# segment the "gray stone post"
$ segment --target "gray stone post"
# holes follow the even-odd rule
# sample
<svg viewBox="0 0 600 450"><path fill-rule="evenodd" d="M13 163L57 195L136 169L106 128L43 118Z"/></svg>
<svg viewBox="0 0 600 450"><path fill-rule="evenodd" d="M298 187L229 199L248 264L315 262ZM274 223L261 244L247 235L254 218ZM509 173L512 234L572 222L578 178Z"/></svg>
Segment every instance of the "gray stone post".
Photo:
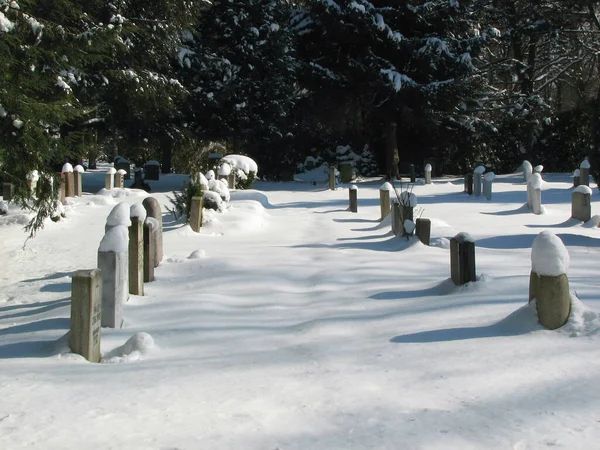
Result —
<svg viewBox="0 0 600 450"><path fill-rule="evenodd" d="M572 193L572 211L571 218L577 219L586 222L591 219L591 200L592 190L587 186L582 185L574 189Z"/></svg>
<svg viewBox="0 0 600 450"><path fill-rule="evenodd" d="M410 181L411 183L415 183L416 181L416 172L414 164L410 164L409 166L410 172Z"/></svg>
<svg viewBox="0 0 600 450"><path fill-rule="evenodd" d="M143 276L144 256L144 252L143 227L142 222L139 217L131 217L131 224L129 227L129 245L128 249L129 275L129 294L144 296Z"/></svg>
<svg viewBox="0 0 600 450"><path fill-rule="evenodd" d="M473 195L473 174L470 173L465 175L465 192L469 195Z"/></svg>
<svg viewBox="0 0 600 450"><path fill-rule="evenodd" d="M114 173L114 188L120 189L118 188L123 188L124 184L124 176L122 172L120 172L124 169L119 169L115 175Z"/></svg>
<svg viewBox="0 0 600 450"><path fill-rule="evenodd" d="M358 188L354 185L352 185L349 189L349 208L350 212L357 213L357 194Z"/></svg>
<svg viewBox="0 0 600 450"><path fill-rule="evenodd" d="M473 174L473 194L477 197L481 196L482 180L482 174L477 172Z"/></svg>
<svg viewBox="0 0 600 450"><path fill-rule="evenodd" d="M424 176L425 184L431 184L432 182L432 167L430 164L426 164L424 171Z"/></svg>
<svg viewBox="0 0 600 450"><path fill-rule="evenodd" d="M83 191L82 190L82 173L76 170L73 174L74 195L75 196L80 197L78 196L82 196Z"/></svg>
<svg viewBox="0 0 600 450"><path fill-rule="evenodd" d="M123 305L128 299L129 284L128 275L128 231L127 227L121 226L117 226L110 229L105 235L101 243L98 253L98 267L102 272L102 327L121 328L123 323Z"/></svg>
<svg viewBox="0 0 600 450"><path fill-rule="evenodd" d="M431 223L430 219L418 218L416 221L416 234L420 241L425 245L429 246L430 244L431 227Z"/></svg>
<svg viewBox="0 0 600 450"><path fill-rule="evenodd" d="M11 183L3 183L3 192L2 190L3 196L3 200L7 202L11 201L13 197L14 187L15 186Z"/></svg>
<svg viewBox="0 0 600 450"><path fill-rule="evenodd" d="M65 185L65 196L68 197L74 197L75 195L74 180L74 173L72 172L67 172L62 175L64 175Z"/></svg>
<svg viewBox="0 0 600 450"><path fill-rule="evenodd" d="M231 189L235 189L236 187L236 177L235 172L232 168L232 170L228 176L227 179L228 188Z"/></svg>
<svg viewBox="0 0 600 450"><path fill-rule="evenodd" d="M159 202L153 197L146 197L142 203L146 210L149 217L152 217L157 220L158 224L158 228L156 236L155 266L156 268L163 259L163 239L162 234L163 230L162 219L162 214Z"/></svg>
<svg viewBox="0 0 600 450"><path fill-rule="evenodd" d="M193 231L197 233L199 232L202 225L203 196L196 196L192 198L190 214L190 225Z"/></svg>
<svg viewBox="0 0 600 450"><path fill-rule="evenodd" d="M146 218L144 225L144 258L143 265L144 275L143 280L145 283L154 281L154 261L156 231L155 227L158 227L158 223L154 224Z"/></svg>
<svg viewBox="0 0 600 450"><path fill-rule="evenodd" d="M587 158L581 163L580 168L580 184L583 185L589 186L590 164L588 159Z"/></svg>
<svg viewBox="0 0 600 450"><path fill-rule="evenodd" d="M483 178L483 194L487 200L491 200L492 198L492 189L493 181L496 175L492 172L488 172L490 173L485 174Z"/></svg>
<svg viewBox="0 0 600 450"><path fill-rule="evenodd" d="M573 177L573 187L577 187L581 184L580 181L580 169L576 169L574 172Z"/></svg>
<svg viewBox="0 0 600 450"><path fill-rule="evenodd" d="M475 244L471 237L466 233L460 233L450 240L451 278L454 284L458 286L471 282L476 281L475 248Z"/></svg>
<svg viewBox="0 0 600 450"><path fill-rule="evenodd" d="M102 301L102 274L97 268L90 270L80 270L75 272L72 278L71 299L71 311L69 344L72 352L81 355L90 362L97 363L101 361L101 352L100 343L101 339Z"/></svg>
<svg viewBox="0 0 600 450"><path fill-rule="evenodd" d="M114 176L116 173L116 169L112 168L107 171L107 172L105 176L105 189L108 190L112 190L114 187Z"/></svg>
<svg viewBox="0 0 600 450"><path fill-rule="evenodd" d="M333 166L329 166L329 189L331 190L335 190L336 183L335 176L335 167Z"/></svg>
<svg viewBox="0 0 600 450"><path fill-rule="evenodd" d="M390 192L385 183L380 189L379 194L380 192L380 201L381 221L390 213Z"/></svg>
<svg viewBox="0 0 600 450"><path fill-rule="evenodd" d="M400 205L395 198L391 206L391 212L392 216L391 225L392 231L395 236L399 236L402 234L403 228L401 224L402 220L402 215Z"/></svg>
<svg viewBox="0 0 600 450"><path fill-rule="evenodd" d="M59 192L60 200L61 204L66 204L66 179L65 174L60 173L60 177L61 177L59 188Z"/></svg>

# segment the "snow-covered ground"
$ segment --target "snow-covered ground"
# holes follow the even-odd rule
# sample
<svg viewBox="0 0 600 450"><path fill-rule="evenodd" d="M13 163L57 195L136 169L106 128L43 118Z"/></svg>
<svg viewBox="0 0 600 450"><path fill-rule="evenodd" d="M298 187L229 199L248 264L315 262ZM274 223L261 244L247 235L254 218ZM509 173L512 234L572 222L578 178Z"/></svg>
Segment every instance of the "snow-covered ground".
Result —
<svg viewBox="0 0 600 450"><path fill-rule="evenodd" d="M102 329L103 364L92 364L69 352L63 337L69 328L71 273L78 269L94 268L106 218L116 202L140 203L146 194L140 190L118 197L87 194L66 207L67 218L46 228L26 244L22 226L26 219L13 208L0 221L0 449L242 449L246 450L419 449L596 449L600 440L600 268L600 228L570 220L571 179L566 175L544 174L544 215L535 216L525 209L526 189L519 175L496 176L493 201L463 195L462 179L445 179L414 187L424 217L432 219L432 247L392 237L389 221L379 222L379 179L358 183L358 214L348 212L348 189L327 190L324 183L255 183L256 190L233 192L228 211L209 214L199 235L166 213L168 191L179 187L185 176L171 175L152 183L153 194L164 207L164 258L143 297L132 296L126 305L124 329ZM527 305L531 246L536 234L548 229L564 240L570 255L569 281L581 302L575 299L571 321L559 331L546 331L536 324L535 309ZM478 282L458 289L450 281L449 238L466 231L476 240ZM84 190L97 193L103 186L103 173L84 173ZM598 194L594 190L592 214L600 213ZM138 332L139 341L123 349L123 344Z"/></svg>

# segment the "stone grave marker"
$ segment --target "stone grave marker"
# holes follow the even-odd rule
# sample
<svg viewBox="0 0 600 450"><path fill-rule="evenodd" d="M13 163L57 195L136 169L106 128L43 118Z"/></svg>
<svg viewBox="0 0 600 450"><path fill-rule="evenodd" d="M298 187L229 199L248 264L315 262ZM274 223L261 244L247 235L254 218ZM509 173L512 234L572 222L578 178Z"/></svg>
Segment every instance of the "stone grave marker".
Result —
<svg viewBox="0 0 600 450"><path fill-rule="evenodd" d="M114 188L121 189L124 187L124 176L126 175L126 171L123 169L118 169L116 173L115 175L114 173Z"/></svg>
<svg viewBox="0 0 600 450"><path fill-rule="evenodd" d="M232 190L235 189L236 189L236 178L235 171L230 171L232 172L228 175L227 180L228 188Z"/></svg>
<svg viewBox="0 0 600 450"><path fill-rule="evenodd" d="M108 190L112 190L114 187L114 176L117 172L115 168L111 168L106 172L105 179L105 189Z"/></svg>
<svg viewBox="0 0 600 450"><path fill-rule="evenodd" d="M121 328L123 323L123 305L128 300L129 282L128 275L129 271L128 256L128 228L121 225L110 228L101 241L98 252L98 267L102 272L102 327Z"/></svg>
<svg viewBox="0 0 600 450"><path fill-rule="evenodd" d="M400 236L403 231L403 226L401 225L402 221L402 215L400 205L396 198L392 200L391 209L392 218L391 223L391 227L392 231L395 236Z"/></svg>
<svg viewBox="0 0 600 450"><path fill-rule="evenodd" d="M483 166L479 166L474 170L473 177L473 194L477 197L481 196L482 184L482 176L485 171L485 167Z"/></svg>
<svg viewBox="0 0 600 450"><path fill-rule="evenodd" d="M424 170L424 176L425 184L431 184L432 182L432 168L431 164L426 164Z"/></svg>
<svg viewBox="0 0 600 450"><path fill-rule="evenodd" d="M577 219L587 223L591 218L591 202L592 190L589 186L581 185L574 189L572 193L572 211L571 218Z"/></svg>
<svg viewBox="0 0 600 450"><path fill-rule="evenodd" d="M580 169L576 169L573 174L573 187L578 187L580 184Z"/></svg>
<svg viewBox="0 0 600 450"><path fill-rule="evenodd" d="M145 283L154 281L155 278L154 273L154 267L156 244L156 235L159 225L155 218L150 217L146 217L144 224L144 260L143 264L144 272L144 281Z"/></svg>
<svg viewBox="0 0 600 450"><path fill-rule="evenodd" d="M332 164L330 167L329 165L329 173L328 171L329 177L329 189L331 190L335 190L336 186L335 173L335 168Z"/></svg>
<svg viewBox="0 0 600 450"><path fill-rule="evenodd" d="M390 213L390 191L394 189L389 182L385 182L380 188L380 201L381 221Z"/></svg>
<svg viewBox="0 0 600 450"><path fill-rule="evenodd" d="M190 214L190 226L194 232L199 233L202 226L203 199L204 200L202 196L196 196L192 198Z"/></svg>
<svg viewBox="0 0 600 450"><path fill-rule="evenodd" d="M129 245L128 249L129 269L129 293L135 295L144 295L143 277L144 269L144 245L143 224L146 218L146 209L140 204L133 204L130 208L130 214L131 224L129 227Z"/></svg>
<svg viewBox="0 0 600 450"><path fill-rule="evenodd" d="M451 278L454 284L458 286L471 282L476 281L475 250L475 245L474 241L469 234L464 232L456 235L450 242L451 274Z"/></svg>
<svg viewBox="0 0 600 450"><path fill-rule="evenodd" d="M156 219L159 225L156 236L155 267L159 265L163 258L163 239L162 234L163 230L162 219L162 213L160 205L158 201L154 197L148 196L150 197L145 198L142 203L145 208L147 212L147 216Z"/></svg>
<svg viewBox="0 0 600 450"><path fill-rule="evenodd" d="M223 162L223 163L219 168L217 173L218 177L218 179L227 181L229 176L232 172L231 167L227 162Z"/></svg>
<svg viewBox="0 0 600 450"><path fill-rule="evenodd" d="M28 189L31 194L34 195L36 194L37 183L39 179L39 174L37 170L32 170L34 171L29 172L26 177L27 181Z"/></svg>
<svg viewBox="0 0 600 450"><path fill-rule="evenodd" d="M74 168L74 195L77 196L82 196L83 192L82 187L82 176L85 171L85 169L80 165L76 165Z"/></svg>
<svg viewBox="0 0 600 450"><path fill-rule="evenodd" d="M588 158L586 157L580 166L580 184L583 185L589 186L590 164Z"/></svg>
<svg viewBox="0 0 600 450"><path fill-rule="evenodd" d="M114 166L115 170L124 170L126 174L122 175L125 180L129 180L130 178L131 169L131 165L130 161L122 157L117 157L114 162Z"/></svg>
<svg viewBox="0 0 600 450"><path fill-rule="evenodd" d="M410 177L410 181L411 183L415 183L416 181L416 172L414 163L409 165Z"/></svg>
<svg viewBox="0 0 600 450"><path fill-rule="evenodd" d="M465 175L464 179L465 185L465 192L469 195L473 195L473 174L470 173Z"/></svg>
<svg viewBox="0 0 600 450"><path fill-rule="evenodd" d="M423 244L428 246L430 245L431 227L431 223L430 219L418 218L416 221L416 234L419 239Z"/></svg>
<svg viewBox="0 0 600 450"><path fill-rule="evenodd" d="M102 313L101 309L102 303L102 275L100 269L77 270L72 277L71 300L70 329L69 344L72 352L81 355L91 362L98 363L101 359L101 329Z"/></svg>
<svg viewBox="0 0 600 450"><path fill-rule="evenodd" d="M531 177L528 186L528 192L530 195L530 207L533 213L537 215L542 214L542 208L541 189L543 181L539 173L534 173Z"/></svg>
<svg viewBox="0 0 600 450"><path fill-rule="evenodd" d="M144 167L145 179L150 180L159 180L160 176L160 165L159 161L151 160L147 162L146 163Z"/></svg>
<svg viewBox="0 0 600 450"><path fill-rule="evenodd" d="M342 161L344 162L340 162L340 179L342 183L348 183L352 181L353 177L353 166L351 161Z"/></svg>
<svg viewBox="0 0 600 450"><path fill-rule="evenodd" d="M358 190L356 185L352 185L349 189L349 208L350 212L357 213L357 192Z"/></svg>
<svg viewBox="0 0 600 450"><path fill-rule="evenodd" d="M65 197L74 197L74 181L73 168L71 164L67 162L63 165L61 173L62 173L62 177L64 181L65 189Z"/></svg>
<svg viewBox="0 0 600 450"><path fill-rule="evenodd" d="M490 173L486 173L483 177L483 194L487 200L491 200L492 198L492 191L493 181L495 177L495 176L494 172L488 172Z"/></svg>
<svg viewBox="0 0 600 450"><path fill-rule="evenodd" d="M533 168L530 162L526 160L522 162L522 166L521 166L524 179L524 180L527 184L530 180L531 176L533 172Z"/></svg>

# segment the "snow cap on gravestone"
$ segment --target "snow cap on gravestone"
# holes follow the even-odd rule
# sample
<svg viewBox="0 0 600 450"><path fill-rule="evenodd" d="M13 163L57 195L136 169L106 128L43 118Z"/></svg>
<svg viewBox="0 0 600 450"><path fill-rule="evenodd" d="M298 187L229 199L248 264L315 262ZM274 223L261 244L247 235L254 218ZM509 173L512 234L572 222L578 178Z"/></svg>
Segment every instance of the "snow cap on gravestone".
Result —
<svg viewBox="0 0 600 450"><path fill-rule="evenodd" d="M465 243L467 242L474 243L475 241L471 235L469 233L465 232L460 232L453 238L459 243Z"/></svg>
<svg viewBox="0 0 600 450"><path fill-rule="evenodd" d="M127 173L127 171L123 169L120 169L116 172L121 175L126 175Z"/></svg>
<svg viewBox="0 0 600 450"><path fill-rule="evenodd" d="M590 163L587 157L581 162L580 167L582 169L589 169L590 167Z"/></svg>
<svg viewBox="0 0 600 450"><path fill-rule="evenodd" d="M147 212L145 208L142 204L138 203L131 205L130 210L130 218L137 217L140 222L143 223L147 216Z"/></svg>
<svg viewBox="0 0 600 450"><path fill-rule="evenodd" d="M73 171L73 166L69 163L68 162L64 164L61 171L63 173L72 173Z"/></svg>
<svg viewBox="0 0 600 450"><path fill-rule="evenodd" d="M424 170L424 171L429 172L433 171L432 170L432 168L431 164L426 164Z"/></svg>
<svg viewBox="0 0 600 450"><path fill-rule="evenodd" d="M384 182L380 188L381 191L392 191L394 190L392 184L388 182Z"/></svg>
<svg viewBox="0 0 600 450"><path fill-rule="evenodd" d="M544 165L538 165L533 169L535 173L540 173L542 172L544 167L542 166Z"/></svg>
<svg viewBox="0 0 600 450"><path fill-rule="evenodd" d="M526 160L524 160L522 164L523 171L530 174L533 172L533 168L530 162Z"/></svg>
<svg viewBox="0 0 600 450"><path fill-rule="evenodd" d="M531 180L530 182L533 188L536 189L541 189L543 182L543 180L540 174L538 173L534 173L531 178Z"/></svg>
<svg viewBox="0 0 600 450"><path fill-rule="evenodd" d="M209 170L206 174L206 179L209 180L209 181L214 179L215 178L215 174L213 170Z"/></svg>
<svg viewBox="0 0 600 450"><path fill-rule="evenodd" d="M129 236L129 232L126 226L119 225L111 228L106 232L103 238L100 243L98 252L112 252L119 253L128 251Z"/></svg>
<svg viewBox="0 0 600 450"><path fill-rule="evenodd" d="M416 207L418 203L417 202L417 198L416 194L407 191L403 191L400 196L400 202L403 206Z"/></svg>
<svg viewBox="0 0 600 450"><path fill-rule="evenodd" d="M231 167L228 163L224 162L218 170L218 175L221 176L229 176L231 172Z"/></svg>
<svg viewBox="0 0 600 450"><path fill-rule="evenodd" d="M543 276L558 276L567 273L570 259L567 249L560 238L548 231L542 231L533 241L531 256L532 267L532 271Z"/></svg>
<svg viewBox="0 0 600 450"><path fill-rule="evenodd" d="M128 227L131 226L130 215L130 208L127 203L121 202L116 205L111 211L107 218L106 225L108 227L124 226Z"/></svg>
<svg viewBox="0 0 600 450"><path fill-rule="evenodd" d="M474 174L482 174L484 173L486 169L485 166L481 165L474 169Z"/></svg>
<svg viewBox="0 0 600 450"><path fill-rule="evenodd" d="M30 172L29 172L26 177L29 181L35 182L39 180L39 174L38 170L34 170Z"/></svg>
<svg viewBox="0 0 600 450"><path fill-rule="evenodd" d="M589 194L591 196L593 193L592 189L588 186L586 185L581 185L575 188L574 188L572 192L575 193Z"/></svg>
<svg viewBox="0 0 600 450"><path fill-rule="evenodd" d="M485 181L493 181L495 177L495 173L493 172L487 172L483 177Z"/></svg>
<svg viewBox="0 0 600 450"><path fill-rule="evenodd" d="M85 172L85 170L83 166L81 165L76 165L74 168L74 172L83 173Z"/></svg>
<svg viewBox="0 0 600 450"><path fill-rule="evenodd" d="M576 169L573 174L574 177L580 177L580 169Z"/></svg>
<svg viewBox="0 0 600 450"><path fill-rule="evenodd" d="M349 189L350 190L358 190L357 186L354 184L350 186Z"/></svg>
<svg viewBox="0 0 600 450"><path fill-rule="evenodd" d="M113 167L112 167L108 169L106 173L110 175L113 175L117 173L116 169Z"/></svg>

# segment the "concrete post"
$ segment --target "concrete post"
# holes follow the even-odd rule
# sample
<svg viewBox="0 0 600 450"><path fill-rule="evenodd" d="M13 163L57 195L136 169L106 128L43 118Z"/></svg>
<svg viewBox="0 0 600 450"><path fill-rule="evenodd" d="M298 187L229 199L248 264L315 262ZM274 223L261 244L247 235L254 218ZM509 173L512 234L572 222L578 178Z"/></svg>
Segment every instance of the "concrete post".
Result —
<svg viewBox="0 0 600 450"><path fill-rule="evenodd" d="M329 166L329 189L331 190L335 190L336 183L335 176L335 167L333 166Z"/></svg>
<svg viewBox="0 0 600 450"><path fill-rule="evenodd" d="M420 241L425 245L429 246L430 244L431 227L431 223L430 219L418 218L416 221L416 234Z"/></svg>
<svg viewBox="0 0 600 450"><path fill-rule="evenodd" d="M410 172L410 181L411 183L415 183L416 181L416 172L414 164L410 164L409 166Z"/></svg>
<svg viewBox="0 0 600 450"><path fill-rule="evenodd" d="M193 231L197 233L199 232L202 225L203 196L197 196L192 198L192 201L190 215L190 225Z"/></svg>
<svg viewBox="0 0 600 450"><path fill-rule="evenodd" d="M162 218L162 213L160 205L158 201L154 197L148 196L150 197L145 198L142 203L147 212L147 217L153 217L158 223L158 228L156 232L155 259L155 267L157 267L163 258L163 239L162 235L163 231Z"/></svg>
<svg viewBox="0 0 600 450"><path fill-rule="evenodd" d="M432 173L432 167L430 164L426 164L424 171L424 176L425 184L431 184L432 182L432 177L431 179Z"/></svg>
<svg viewBox="0 0 600 450"><path fill-rule="evenodd" d="M357 187L354 185L352 185L349 190L349 206L350 212L357 213Z"/></svg>
<svg viewBox="0 0 600 450"><path fill-rule="evenodd" d="M485 174L483 178L483 194L487 200L491 200L492 198L492 189L493 181L496 175L492 172L488 172L490 173Z"/></svg>
<svg viewBox="0 0 600 450"><path fill-rule="evenodd" d="M379 192L380 194L380 202L381 220L383 220L390 212L390 191L385 185L381 187Z"/></svg>
<svg viewBox="0 0 600 450"><path fill-rule="evenodd" d="M465 192L469 195L473 195L473 174L470 173L465 175Z"/></svg>
<svg viewBox="0 0 600 450"><path fill-rule="evenodd" d="M450 240L451 278L454 284L458 286L471 282L476 281L475 250L475 244L471 237L466 233L460 233Z"/></svg>
<svg viewBox="0 0 600 450"><path fill-rule="evenodd" d="M582 163L581 162L580 169L580 184L583 185L589 186L590 165L589 161L586 157Z"/></svg>
<svg viewBox="0 0 600 450"><path fill-rule="evenodd" d="M110 168L107 172L105 176L105 189L108 190L112 190L114 187L114 175L116 174L116 170L114 168Z"/></svg>
<svg viewBox="0 0 600 450"><path fill-rule="evenodd" d="M129 226L129 245L128 249L129 269L129 294L144 296L143 276L144 254L143 227L142 222L139 217L131 217L131 226Z"/></svg>
<svg viewBox="0 0 600 450"><path fill-rule="evenodd" d="M571 218L577 219L586 222L591 219L591 200L592 190L587 186L582 185L574 189L572 193L572 211Z"/></svg>
<svg viewBox="0 0 600 450"><path fill-rule="evenodd" d="M234 189L236 188L236 179L235 172L233 169L228 176L227 179L228 188L233 190Z"/></svg>
<svg viewBox="0 0 600 450"><path fill-rule="evenodd" d="M101 338L102 300L102 275L100 269L80 270L75 272L72 279L71 298L71 314L69 344L73 353L80 354L90 362L97 363L101 361L101 353L100 342Z"/></svg>

